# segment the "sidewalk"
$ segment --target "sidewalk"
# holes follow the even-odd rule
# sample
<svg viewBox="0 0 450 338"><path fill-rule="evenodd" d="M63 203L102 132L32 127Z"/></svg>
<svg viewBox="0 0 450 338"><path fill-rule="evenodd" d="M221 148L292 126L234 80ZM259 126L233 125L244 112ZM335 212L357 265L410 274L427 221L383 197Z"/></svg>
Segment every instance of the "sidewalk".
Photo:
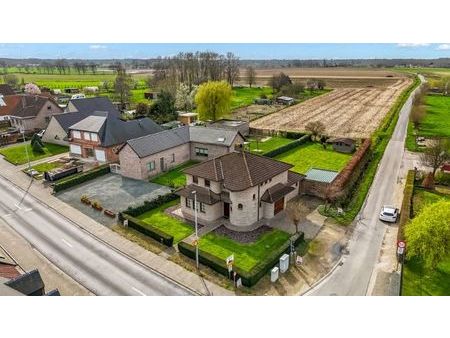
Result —
<svg viewBox="0 0 450 338"><path fill-rule="evenodd" d="M57 198L49 194L49 190L44 187L41 182L34 181L28 191L28 193L50 207L58 211L60 214L69 219L81 228L85 230L95 237L145 265L174 280L200 294L206 294L205 286L199 276L164 258L155 254L128 240L111 230L95 221L79 211L61 201ZM20 171L19 167L14 166L0 157L0 175L1 175L21 188L26 190L30 184L30 178ZM205 281L210 292L214 295L233 295L234 293L207 281Z"/></svg>

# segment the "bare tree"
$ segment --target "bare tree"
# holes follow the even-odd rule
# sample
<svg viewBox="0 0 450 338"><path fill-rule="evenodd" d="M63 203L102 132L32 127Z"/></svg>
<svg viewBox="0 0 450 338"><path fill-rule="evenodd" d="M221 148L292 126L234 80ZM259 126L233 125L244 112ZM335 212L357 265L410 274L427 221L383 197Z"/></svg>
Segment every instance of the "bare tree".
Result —
<svg viewBox="0 0 450 338"><path fill-rule="evenodd" d="M322 136L324 136L323 135L325 131L325 126L322 122L318 121L311 121L306 124L305 129L311 133L311 139L316 140Z"/></svg>
<svg viewBox="0 0 450 338"><path fill-rule="evenodd" d="M418 129L425 116L426 112L425 106L421 105L414 105L411 110L410 119L413 124L415 129Z"/></svg>
<svg viewBox="0 0 450 338"><path fill-rule="evenodd" d="M310 211L308 207L300 201L294 199L289 202L286 207L286 212L289 218L295 226L296 232L297 234L299 231L299 227L300 223L306 216Z"/></svg>
<svg viewBox="0 0 450 338"><path fill-rule="evenodd" d="M225 70L227 81L232 87L234 83L239 75L239 58L229 51L226 55L226 63Z"/></svg>
<svg viewBox="0 0 450 338"><path fill-rule="evenodd" d="M127 74L126 70L122 65L118 65L117 70L117 74L114 85L115 94L121 104L121 107L123 110L131 95L131 90L133 82L131 76Z"/></svg>
<svg viewBox="0 0 450 338"><path fill-rule="evenodd" d="M439 167L443 165L446 161L450 159L450 144L449 140L442 139L432 140L430 147L429 145L421 155L421 161L425 166L429 166L433 169L432 174L434 178L436 172Z"/></svg>
<svg viewBox="0 0 450 338"><path fill-rule="evenodd" d="M256 72L254 68L255 67L249 66L246 69L246 74L247 84L248 82L250 89L254 83L255 85L256 77Z"/></svg>

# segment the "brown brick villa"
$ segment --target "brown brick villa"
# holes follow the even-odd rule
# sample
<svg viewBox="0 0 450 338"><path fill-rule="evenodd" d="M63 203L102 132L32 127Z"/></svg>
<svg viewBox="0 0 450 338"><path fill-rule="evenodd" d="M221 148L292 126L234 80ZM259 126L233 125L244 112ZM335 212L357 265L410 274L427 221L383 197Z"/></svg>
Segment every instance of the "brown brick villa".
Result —
<svg viewBox="0 0 450 338"><path fill-rule="evenodd" d="M269 219L285 209L286 202L299 194L301 183L305 177L291 171L292 165L269 158L245 152L231 152L208 161L195 165L184 170L187 180L187 186L176 193L181 197L181 211L185 218L192 220L194 213L193 202L194 198L193 191L196 191L198 206L198 220L206 224L222 218L228 219L231 224L244 229L263 219Z"/></svg>

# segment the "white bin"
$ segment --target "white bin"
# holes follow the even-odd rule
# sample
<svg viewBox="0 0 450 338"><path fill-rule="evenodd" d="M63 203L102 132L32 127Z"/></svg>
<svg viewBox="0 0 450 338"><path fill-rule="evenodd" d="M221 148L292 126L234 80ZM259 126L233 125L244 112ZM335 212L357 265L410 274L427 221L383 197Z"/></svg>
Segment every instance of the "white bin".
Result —
<svg viewBox="0 0 450 338"><path fill-rule="evenodd" d="M271 282L276 282L278 280L279 276L279 269L278 267L274 267L271 271Z"/></svg>
<svg viewBox="0 0 450 338"><path fill-rule="evenodd" d="M283 254L280 259L280 271L281 273L285 273L288 269L289 267L289 255L287 254Z"/></svg>

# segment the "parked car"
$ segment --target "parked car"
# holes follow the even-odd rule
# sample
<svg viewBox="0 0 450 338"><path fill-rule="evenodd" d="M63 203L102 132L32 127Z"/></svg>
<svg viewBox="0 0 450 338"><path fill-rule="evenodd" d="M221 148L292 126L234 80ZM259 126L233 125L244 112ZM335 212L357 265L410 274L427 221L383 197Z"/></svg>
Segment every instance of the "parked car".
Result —
<svg viewBox="0 0 450 338"><path fill-rule="evenodd" d="M382 207L380 214L379 219L383 221L394 223L397 221L399 213L399 209L392 206L390 206L386 205Z"/></svg>

